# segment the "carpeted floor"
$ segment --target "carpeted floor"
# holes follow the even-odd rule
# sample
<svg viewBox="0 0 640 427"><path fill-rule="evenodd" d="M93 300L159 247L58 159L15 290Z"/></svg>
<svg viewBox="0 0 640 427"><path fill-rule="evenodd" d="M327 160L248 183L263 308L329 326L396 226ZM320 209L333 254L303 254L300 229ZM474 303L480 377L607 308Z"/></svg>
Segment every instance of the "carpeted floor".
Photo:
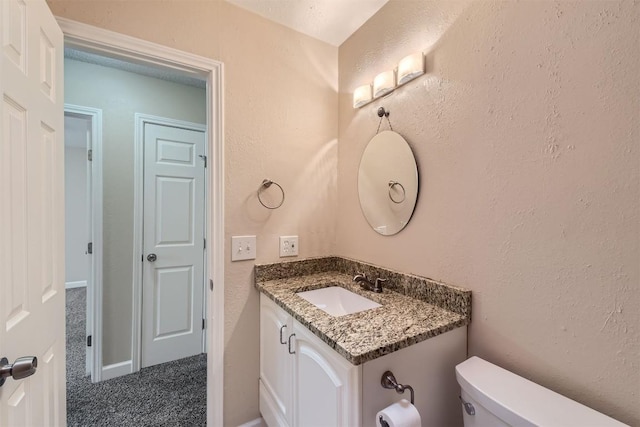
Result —
<svg viewBox="0 0 640 427"><path fill-rule="evenodd" d="M201 355L143 369L139 372L94 384L85 375L85 339L86 295L85 288L68 289L66 293L67 315L67 417L68 427L87 426L205 426L206 422L206 355Z"/></svg>

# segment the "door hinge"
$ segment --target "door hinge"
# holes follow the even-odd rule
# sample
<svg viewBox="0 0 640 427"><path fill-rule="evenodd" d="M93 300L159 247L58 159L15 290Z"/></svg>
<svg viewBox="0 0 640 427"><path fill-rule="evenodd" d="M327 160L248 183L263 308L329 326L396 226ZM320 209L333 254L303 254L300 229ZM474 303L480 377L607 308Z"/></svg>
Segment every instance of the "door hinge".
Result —
<svg viewBox="0 0 640 427"><path fill-rule="evenodd" d="M199 157L203 159L204 163L204 167L206 168L207 166L207 156L203 155L199 155Z"/></svg>
<svg viewBox="0 0 640 427"><path fill-rule="evenodd" d="M206 238L202 239L204 240L203 249L206 249Z"/></svg>
<svg viewBox="0 0 640 427"><path fill-rule="evenodd" d="M87 155L88 161L92 161L93 159L92 153L92 149L90 149L87 151Z"/></svg>
<svg viewBox="0 0 640 427"><path fill-rule="evenodd" d="M92 337L90 334L87 338L87 346L90 347L92 346Z"/></svg>
<svg viewBox="0 0 640 427"><path fill-rule="evenodd" d="M202 319L202 328L203 330L206 329L206 319Z"/></svg>
<svg viewBox="0 0 640 427"><path fill-rule="evenodd" d="M209 283L210 290L213 290L214 286L214 283L212 279L211 280L210 278Z"/></svg>
<svg viewBox="0 0 640 427"><path fill-rule="evenodd" d="M92 254L93 252L93 246L92 242L89 242L87 246L87 252L88 254Z"/></svg>

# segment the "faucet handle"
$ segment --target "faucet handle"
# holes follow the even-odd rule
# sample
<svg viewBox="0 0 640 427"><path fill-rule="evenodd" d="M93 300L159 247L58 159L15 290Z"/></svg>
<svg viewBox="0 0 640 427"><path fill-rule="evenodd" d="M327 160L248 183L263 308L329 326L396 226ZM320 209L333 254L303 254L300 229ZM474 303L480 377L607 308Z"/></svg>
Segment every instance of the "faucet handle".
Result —
<svg viewBox="0 0 640 427"><path fill-rule="evenodd" d="M367 278L366 274L360 272L356 272L356 274L353 279L355 281L357 281L359 279L363 279L367 280Z"/></svg>

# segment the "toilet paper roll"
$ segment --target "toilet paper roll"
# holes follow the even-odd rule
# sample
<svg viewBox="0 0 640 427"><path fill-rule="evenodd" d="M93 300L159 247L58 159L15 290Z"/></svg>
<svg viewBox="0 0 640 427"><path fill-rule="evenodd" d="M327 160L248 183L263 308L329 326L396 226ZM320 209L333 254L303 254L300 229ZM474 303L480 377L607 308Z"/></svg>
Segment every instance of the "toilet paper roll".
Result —
<svg viewBox="0 0 640 427"><path fill-rule="evenodd" d="M415 406L411 404L408 400L404 399L389 406L388 406L377 413L376 418L376 427L382 427L380 416L381 418L388 423L389 427L421 427L421 418L419 413Z"/></svg>

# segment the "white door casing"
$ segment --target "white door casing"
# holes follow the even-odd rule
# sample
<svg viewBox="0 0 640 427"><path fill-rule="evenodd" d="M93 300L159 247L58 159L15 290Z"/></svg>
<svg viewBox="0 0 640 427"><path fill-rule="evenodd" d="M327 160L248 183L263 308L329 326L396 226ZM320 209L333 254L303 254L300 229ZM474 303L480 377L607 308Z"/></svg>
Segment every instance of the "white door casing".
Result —
<svg viewBox="0 0 640 427"><path fill-rule="evenodd" d="M20 356L36 356L38 360L37 372L33 376L17 381L9 378L0 389L0 426L36 426L65 425L66 415L65 391L64 280L64 218L63 63L63 35L44 0L2 0L0 4L2 55L0 66L1 115L0 130L0 274L0 357L7 357L12 364Z"/></svg>
<svg viewBox="0 0 640 427"><path fill-rule="evenodd" d="M144 130L144 233L142 324L142 368L202 353L203 323L204 266L205 135L203 131L145 123Z"/></svg>

